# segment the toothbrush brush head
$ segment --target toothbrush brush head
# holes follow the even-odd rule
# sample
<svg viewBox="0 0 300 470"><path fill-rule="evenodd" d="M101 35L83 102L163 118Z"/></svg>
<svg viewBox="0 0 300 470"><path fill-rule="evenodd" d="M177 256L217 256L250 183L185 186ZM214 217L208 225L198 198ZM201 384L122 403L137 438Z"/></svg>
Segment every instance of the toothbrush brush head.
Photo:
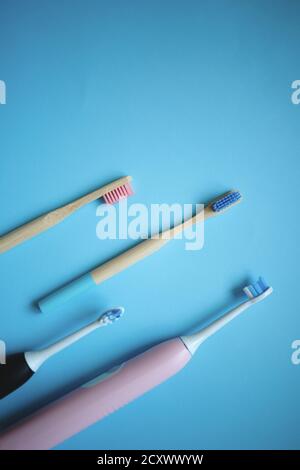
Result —
<svg viewBox="0 0 300 470"><path fill-rule="evenodd" d="M103 313L99 319L99 322L107 325L115 322L121 318L121 317L124 313L125 309L122 307L115 307Z"/></svg>
<svg viewBox="0 0 300 470"><path fill-rule="evenodd" d="M242 197L240 192L235 190L228 192L213 202L210 205L213 212L217 213L222 212L232 206L240 202L241 202Z"/></svg>
<svg viewBox="0 0 300 470"><path fill-rule="evenodd" d="M244 293L247 295L248 299L253 301L257 301L261 300L272 293L273 292L273 288L268 285L265 280L261 277L259 277L257 281L254 283L247 286L243 289Z"/></svg>
<svg viewBox="0 0 300 470"><path fill-rule="evenodd" d="M114 204L118 202L122 199L124 199L134 194L131 184L128 181L127 183L112 190L103 195L104 200L106 204Z"/></svg>

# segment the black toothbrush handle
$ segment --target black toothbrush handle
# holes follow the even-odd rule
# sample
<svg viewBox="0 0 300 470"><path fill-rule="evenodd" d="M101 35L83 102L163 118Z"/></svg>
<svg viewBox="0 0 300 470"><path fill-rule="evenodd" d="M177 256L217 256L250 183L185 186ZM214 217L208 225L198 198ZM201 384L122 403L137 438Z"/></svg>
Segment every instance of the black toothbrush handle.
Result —
<svg viewBox="0 0 300 470"><path fill-rule="evenodd" d="M18 353L6 357L6 364L0 365L0 400L17 389L27 381L34 373L27 364L24 353Z"/></svg>

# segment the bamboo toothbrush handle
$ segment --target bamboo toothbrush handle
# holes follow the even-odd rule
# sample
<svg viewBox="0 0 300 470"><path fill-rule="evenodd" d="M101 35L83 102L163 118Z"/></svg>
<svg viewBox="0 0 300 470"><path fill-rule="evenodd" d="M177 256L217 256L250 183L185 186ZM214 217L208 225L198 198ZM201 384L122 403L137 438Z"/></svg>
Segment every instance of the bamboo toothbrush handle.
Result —
<svg viewBox="0 0 300 470"><path fill-rule="evenodd" d="M92 271L91 270L91 275L95 283L95 284L99 284L107 279L124 270L128 267L136 263L140 260L155 252L165 245L169 240L160 238L158 239L151 238L141 242L137 245L103 264Z"/></svg>
<svg viewBox="0 0 300 470"><path fill-rule="evenodd" d="M59 307L76 296L87 291L118 273L142 259L158 250L170 240L161 238L151 238L143 241L137 245L110 260L86 274L78 278L50 294L38 302L39 307L41 311L47 313Z"/></svg>
<svg viewBox="0 0 300 470"><path fill-rule="evenodd" d="M183 230L192 225L200 222L211 215L209 208L205 208L204 213L200 212L194 216L180 224L179 224L174 227L163 232L155 237L145 240L132 248L124 252L91 271L91 275L96 285L99 284L107 279L124 270L135 263L157 251L176 235L182 232Z"/></svg>
<svg viewBox="0 0 300 470"><path fill-rule="evenodd" d="M17 228L5 235L0 238L0 253L3 253L11 249L25 241L45 231L51 227L55 225L61 221L71 213L64 208L59 209L44 215Z"/></svg>
<svg viewBox="0 0 300 470"><path fill-rule="evenodd" d="M76 296L92 288L106 280L142 259L158 250L168 242L167 232L163 232L166 236L164 239L160 233L159 238L151 238L143 241L133 247L110 260L86 274L78 278L50 294L38 302L39 307L41 311L47 313L59 307Z"/></svg>
<svg viewBox="0 0 300 470"><path fill-rule="evenodd" d="M86 274L78 278L42 299L38 303L40 310L47 313L59 307L76 296L92 288L122 271L146 257L157 251L176 235L192 224L203 221L203 218L213 215L208 207L203 213L198 214L183 223L178 225L171 229L166 230L155 237L145 240L110 260Z"/></svg>
<svg viewBox="0 0 300 470"><path fill-rule="evenodd" d="M215 214L208 205L207 207L189 219L178 225L161 233L154 237L145 240L110 260L86 274L78 278L42 299L38 303L39 307L42 312L49 312L65 303L81 293L85 292L95 286L110 278L151 254L157 251L178 234L191 225L202 222Z"/></svg>
<svg viewBox="0 0 300 470"><path fill-rule="evenodd" d="M15 229L0 238L0 254L5 252L27 240L47 230L62 221L83 206L95 200L100 198L105 194L110 191L129 182L132 178L128 176L114 181L102 187L59 208L41 216L34 220L27 223L22 226Z"/></svg>

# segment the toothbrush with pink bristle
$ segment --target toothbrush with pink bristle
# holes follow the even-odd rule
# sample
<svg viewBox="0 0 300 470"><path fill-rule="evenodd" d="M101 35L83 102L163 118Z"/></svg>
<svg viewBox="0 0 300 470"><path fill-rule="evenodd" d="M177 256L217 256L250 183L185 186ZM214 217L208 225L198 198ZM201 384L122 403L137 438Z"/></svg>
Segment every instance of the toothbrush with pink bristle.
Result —
<svg viewBox="0 0 300 470"><path fill-rule="evenodd" d="M200 345L245 310L264 299L272 293L273 289L260 277L257 282L244 288L247 300L195 334L178 337L162 343L137 356L120 366L114 368L61 399L42 409L16 427L9 430L0 437L0 449L14 450L27 449L43 450L52 448L87 427L142 395L178 372L187 364Z"/></svg>
<svg viewBox="0 0 300 470"><path fill-rule="evenodd" d="M42 233L58 224L86 205L98 199L103 198L105 203L110 204L114 204L125 198L129 197L134 193L130 183L132 178L130 176L126 176L113 181L69 203L43 215L23 225L0 237L0 254L6 252L24 242Z"/></svg>

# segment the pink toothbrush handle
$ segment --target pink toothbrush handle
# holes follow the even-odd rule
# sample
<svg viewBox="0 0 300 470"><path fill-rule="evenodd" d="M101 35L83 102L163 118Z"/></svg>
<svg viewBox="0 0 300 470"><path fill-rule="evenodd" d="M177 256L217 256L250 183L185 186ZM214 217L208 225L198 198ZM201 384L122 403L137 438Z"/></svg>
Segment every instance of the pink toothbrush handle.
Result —
<svg viewBox="0 0 300 470"><path fill-rule="evenodd" d="M0 450L43 450L50 449L133 400L167 379L184 367L192 356L180 338L176 338L160 344L137 356L119 367L115 368L53 403L43 408L0 436Z"/></svg>

